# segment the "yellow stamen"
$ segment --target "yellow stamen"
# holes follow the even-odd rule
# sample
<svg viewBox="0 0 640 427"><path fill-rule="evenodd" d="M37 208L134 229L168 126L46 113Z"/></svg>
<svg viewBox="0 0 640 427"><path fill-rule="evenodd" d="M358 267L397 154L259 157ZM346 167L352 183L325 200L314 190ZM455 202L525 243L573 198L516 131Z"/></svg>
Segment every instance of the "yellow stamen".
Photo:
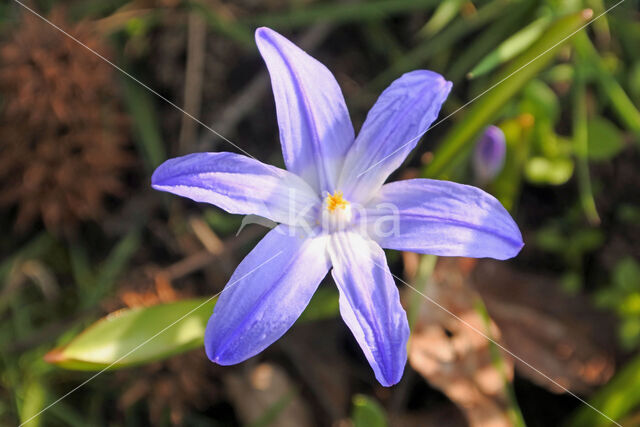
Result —
<svg viewBox="0 0 640 427"><path fill-rule="evenodd" d="M333 212L338 208L344 210L348 205L349 207L349 202L343 198L343 194L341 191L337 191L333 195L329 194L325 200L328 211Z"/></svg>

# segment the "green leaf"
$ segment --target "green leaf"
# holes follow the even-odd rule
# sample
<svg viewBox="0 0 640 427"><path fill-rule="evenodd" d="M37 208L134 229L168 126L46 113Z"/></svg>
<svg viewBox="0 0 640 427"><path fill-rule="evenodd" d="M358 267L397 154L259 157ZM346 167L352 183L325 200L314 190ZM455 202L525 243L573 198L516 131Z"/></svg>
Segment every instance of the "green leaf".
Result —
<svg viewBox="0 0 640 427"><path fill-rule="evenodd" d="M159 121L155 111L155 106L150 92L128 77L122 77L124 99L127 109L133 120L132 121L135 136L134 140L138 148L140 155L143 159L147 170L149 174L166 159L166 154L159 128Z"/></svg>
<svg viewBox="0 0 640 427"><path fill-rule="evenodd" d="M45 388L41 382L37 379L32 379L27 382L23 389L18 403L19 407L20 420L26 427L36 427L42 425L42 417L37 416L45 406L47 393Z"/></svg>
<svg viewBox="0 0 640 427"><path fill-rule="evenodd" d="M528 181L535 184L561 185L567 182L572 176L574 169L574 163L570 158L562 157L555 158L533 157L526 163L525 175Z"/></svg>
<svg viewBox="0 0 640 427"><path fill-rule="evenodd" d="M96 322L65 346L50 351L45 357L46 361L67 369L78 370L100 370L105 368L116 369L142 364L161 359L202 346L205 328L214 306L216 299L192 299L146 307L127 309L117 311Z"/></svg>
<svg viewBox="0 0 640 427"><path fill-rule="evenodd" d="M199 347L203 346L205 329L217 298L199 298L151 306L120 310L110 314L91 325L67 344L50 351L45 357L46 361L66 369L81 370L119 369L163 359ZM335 289L318 289L299 321L310 321L335 317L339 313L338 294Z"/></svg>
<svg viewBox="0 0 640 427"><path fill-rule="evenodd" d="M438 6L430 19L420 31L421 36L429 37L434 35L447 25L459 12L466 0L443 0Z"/></svg>
<svg viewBox="0 0 640 427"><path fill-rule="evenodd" d="M613 282L616 288L629 292L640 291L640 264L633 258L629 256L621 259L616 265L613 272L612 277Z"/></svg>
<svg viewBox="0 0 640 427"><path fill-rule="evenodd" d="M610 160L621 152L624 147L623 137L621 133L615 125L605 118L597 117L588 122L588 157L592 160L601 161Z"/></svg>
<svg viewBox="0 0 640 427"><path fill-rule="evenodd" d="M354 427L386 427L388 423L383 409L379 403L371 397L360 394L356 394L353 399L352 420Z"/></svg>
<svg viewBox="0 0 640 427"><path fill-rule="evenodd" d="M633 65L633 66L629 72L629 84L630 92L636 101L636 102L640 101L640 60Z"/></svg>
<svg viewBox="0 0 640 427"><path fill-rule="evenodd" d="M576 69L576 76L573 91L573 129L574 149L577 166L577 177L580 200L585 216L591 225L597 225L601 222L596 205L591 182L591 178L588 161L589 145L589 126L587 110L586 89L583 68L578 66Z"/></svg>
<svg viewBox="0 0 640 427"><path fill-rule="evenodd" d="M560 115L560 103L556 94L548 85L541 80L537 79L534 79L523 88L524 98L523 104L526 104L527 108L522 110L533 114L538 120L541 118L547 118L551 123L555 123Z"/></svg>
<svg viewBox="0 0 640 427"><path fill-rule="evenodd" d="M84 307L91 307L98 303L112 288L120 274L121 274L131 258L140 246L140 238L138 230L134 229L121 239L111 251L95 277L95 280L91 283L89 289L85 283L82 289L90 293L83 296L81 305Z"/></svg>
<svg viewBox="0 0 640 427"><path fill-rule="evenodd" d="M551 16L546 16L536 20L507 39L503 42L493 51L483 58L483 60L474 67L469 74L469 78L474 78L485 74L519 54L534 43L543 33L550 23L552 18Z"/></svg>
<svg viewBox="0 0 640 427"><path fill-rule="evenodd" d="M319 320L336 317L339 312L339 296L337 291L334 286L330 289L324 287L317 290L309 304L298 321L308 321Z"/></svg>
<svg viewBox="0 0 640 427"><path fill-rule="evenodd" d="M596 79L604 94L608 97L613 110L624 125L638 137L640 134L640 112L630 99L624 90L612 74L607 68L603 60L595 48L586 34L582 33L576 36L574 40L574 45L579 56L584 62L591 65L596 70ZM640 137L637 141L640 142Z"/></svg>
<svg viewBox="0 0 640 427"><path fill-rule="evenodd" d="M511 62L496 79L494 85L487 88L488 92L480 97L469 106L463 119L455 125L442 142L434 154L433 160L424 170L423 174L428 177L445 177L455 159L469 152L476 137L484 128L495 120L497 115L509 100L552 61L556 53L569 39L571 35L591 17L590 11L583 11L557 19L532 46Z"/></svg>

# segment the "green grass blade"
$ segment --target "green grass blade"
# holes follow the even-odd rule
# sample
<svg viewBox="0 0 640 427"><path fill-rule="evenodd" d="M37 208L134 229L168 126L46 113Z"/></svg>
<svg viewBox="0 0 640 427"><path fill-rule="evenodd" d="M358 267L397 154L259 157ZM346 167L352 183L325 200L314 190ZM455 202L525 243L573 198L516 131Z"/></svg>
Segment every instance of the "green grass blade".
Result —
<svg viewBox="0 0 640 427"><path fill-rule="evenodd" d="M472 32L488 24L505 12L505 8L512 1L508 0L495 0L480 9L477 13L467 18L460 18L435 37L432 39L424 41L401 57L388 68L373 79L368 86L368 91L373 92L377 92L385 86L391 81L398 77L403 73L418 68L424 67L425 62L436 54L448 48Z"/></svg>
<svg viewBox="0 0 640 427"><path fill-rule="evenodd" d="M581 205L589 223L593 225L598 225L600 221L593 194L590 175L588 159L588 133L586 89L582 71L580 65L577 65L574 83L573 106L573 128L574 150L577 162L577 176Z"/></svg>
<svg viewBox="0 0 640 427"><path fill-rule="evenodd" d="M438 4L437 0L377 0L359 3L342 2L328 3L322 3L315 6L300 8L280 13L266 14L247 18L244 22L251 26L266 26L278 29L288 29L301 27L321 22L341 23L350 22L378 21L387 17L412 11L428 9Z"/></svg>
<svg viewBox="0 0 640 427"><path fill-rule="evenodd" d="M468 77L473 78L483 75L510 60L530 46L538 39L539 39L552 20L551 16L545 16L533 22L504 41L493 51L489 54L469 72Z"/></svg>
<svg viewBox="0 0 640 427"><path fill-rule="evenodd" d="M452 21L459 12L462 6L467 0L445 0L440 3L436 9L433 15L420 31L420 35L424 37L429 37L434 35L444 28L448 24Z"/></svg>
<svg viewBox="0 0 640 427"><path fill-rule="evenodd" d="M447 79L451 80L455 84L468 74L469 70L503 40L523 26L532 12L533 7L530 1L522 1L509 9L509 19L497 19L490 25L485 28L482 33L476 36L465 49L461 51L446 73Z"/></svg>
<svg viewBox="0 0 640 427"><path fill-rule="evenodd" d="M586 34L578 34L574 40L574 45L578 54L583 61L589 63L596 71L595 76L603 92L608 98L614 111L622 123L637 136L640 136L640 113L621 86L617 81L605 67L600 56ZM640 143L640 138L635 139Z"/></svg>
<svg viewBox="0 0 640 427"><path fill-rule="evenodd" d="M480 96L470 106L464 117L448 134L435 152L433 161L423 170L424 175L430 177L441 177L449 172L450 165L460 155L468 152L475 138L486 126L494 121L499 112L513 96L551 62L557 52L586 21L591 17L592 13L588 10L565 16L556 20L541 37L525 52L512 61L498 77L495 84L487 89L486 94Z"/></svg>
<svg viewBox="0 0 640 427"><path fill-rule="evenodd" d="M220 15L211 7L204 3L199 1L193 1L188 4L192 9L200 14L210 28L214 31L238 43L247 51L252 51L256 49L253 33L248 26L239 23L233 20Z"/></svg>
<svg viewBox="0 0 640 427"><path fill-rule="evenodd" d="M132 123L134 130L134 142L135 142L141 157L144 161L146 169L149 174L166 159L166 154L159 128L159 121L155 111L155 106L150 93L136 82L124 76L122 80L124 99L127 109L132 118Z"/></svg>

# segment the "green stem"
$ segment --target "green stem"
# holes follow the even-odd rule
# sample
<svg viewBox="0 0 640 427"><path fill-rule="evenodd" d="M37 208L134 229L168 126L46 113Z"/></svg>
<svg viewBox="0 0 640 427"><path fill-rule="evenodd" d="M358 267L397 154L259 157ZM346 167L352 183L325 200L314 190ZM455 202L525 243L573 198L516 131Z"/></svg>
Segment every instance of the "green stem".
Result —
<svg viewBox="0 0 640 427"><path fill-rule="evenodd" d="M584 212L590 224L595 225L599 224L600 220L595 203L592 188L588 160L588 131L586 101L586 90L582 68L579 63L575 70L573 105L573 131L574 147L577 163L577 175L580 199Z"/></svg>
<svg viewBox="0 0 640 427"><path fill-rule="evenodd" d="M507 375L507 367L499 347L495 344L495 340L491 332L491 320L487 309L482 299L478 297L474 302L474 306L475 310L483 320L486 331L486 335L490 338L489 345L490 352L493 366L500 374L502 378L507 401L509 417L515 427L527 427L519 406L517 400L513 386Z"/></svg>
<svg viewBox="0 0 640 427"><path fill-rule="evenodd" d="M412 285L418 292L413 292L409 304L407 313L410 330L413 331L416 322L418 318L419 311L424 297L420 294L426 292L427 285L430 280L437 261L437 256L433 255L422 255L420 259L417 273Z"/></svg>
<svg viewBox="0 0 640 427"><path fill-rule="evenodd" d="M627 95L623 88L606 68L599 54L585 33L580 33L575 38L573 42L579 57L586 63L590 64L596 71L595 75L598 84L602 90L603 94L608 97L612 108L624 125L637 136L640 136L640 112ZM640 138L635 139L640 143Z"/></svg>

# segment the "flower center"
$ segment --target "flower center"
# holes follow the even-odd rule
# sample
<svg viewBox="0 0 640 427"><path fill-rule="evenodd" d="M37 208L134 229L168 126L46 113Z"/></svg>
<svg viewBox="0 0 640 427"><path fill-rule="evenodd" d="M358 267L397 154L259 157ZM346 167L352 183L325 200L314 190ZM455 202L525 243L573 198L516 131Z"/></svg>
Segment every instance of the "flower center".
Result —
<svg viewBox="0 0 640 427"><path fill-rule="evenodd" d="M323 202L323 206L321 212L321 223L324 229L331 231L343 229L351 222L352 216L352 211L350 202L344 199L342 191L335 191L334 194L325 193L326 195Z"/></svg>
<svg viewBox="0 0 640 427"><path fill-rule="evenodd" d="M330 212L335 212L337 208L344 210L348 208L350 209L349 202L343 198L343 194L341 191L337 191L333 194L328 194L325 199L326 209Z"/></svg>

